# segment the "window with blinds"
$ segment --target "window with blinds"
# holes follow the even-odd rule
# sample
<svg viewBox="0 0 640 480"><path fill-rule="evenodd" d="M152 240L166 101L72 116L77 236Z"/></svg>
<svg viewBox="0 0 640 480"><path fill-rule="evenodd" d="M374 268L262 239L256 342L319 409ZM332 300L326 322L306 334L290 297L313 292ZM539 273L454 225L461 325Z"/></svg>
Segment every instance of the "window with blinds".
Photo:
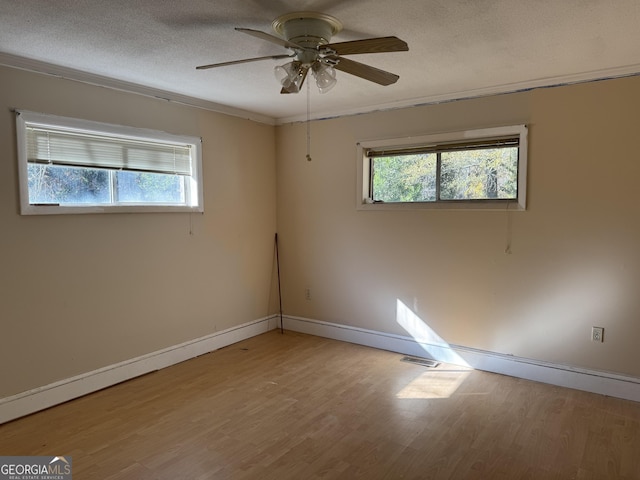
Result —
<svg viewBox="0 0 640 480"><path fill-rule="evenodd" d="M395 209L407 205L430 208L505 208L524 209L526 191L526 126L515 126L424 136L415 138L364 142L359 145L360 166L359 173L363 188L358 207L366 209L376 208L381 205L395 205Z"/></svg>
<svg viewBox="0 0 640 480"><path fill-rule="evenodd" d="M201 158L199 138L172 135L161 132L19 111L17 115L18 148L20 167L21 203L22 213L79 213L112 211L202 211Z"/></svg>

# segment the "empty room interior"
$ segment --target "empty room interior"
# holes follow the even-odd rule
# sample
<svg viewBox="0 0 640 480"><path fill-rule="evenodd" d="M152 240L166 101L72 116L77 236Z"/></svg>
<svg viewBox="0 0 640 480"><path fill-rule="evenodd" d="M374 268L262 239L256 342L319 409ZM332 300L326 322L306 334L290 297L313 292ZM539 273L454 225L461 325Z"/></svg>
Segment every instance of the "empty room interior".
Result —
<svg viewBox="0 0 640 480"><path fill-rule="evenodd" d="M192 2L0 1L0 293L0 456L66 456L78 479L208 478L640 479L640 221L638 140L640 92L640 5L634 1L512 2L367 1ZM145 153L136 168L124 160L100 160L84 142L85 160L44 159L33 151L69 137L69 142L163 141L173 149L167 165L159 167ZM152 179L153 194L170 181L178 197L123 200L125 178ZM89 170L107 186L98 200L77 199L62 182ZM488 151L512 152L508 160L480 165L484 183L470 194L472 162ZM391 173L397 158L424 161ZM184 170L177 171L177 144L187 150Z"/></svg>

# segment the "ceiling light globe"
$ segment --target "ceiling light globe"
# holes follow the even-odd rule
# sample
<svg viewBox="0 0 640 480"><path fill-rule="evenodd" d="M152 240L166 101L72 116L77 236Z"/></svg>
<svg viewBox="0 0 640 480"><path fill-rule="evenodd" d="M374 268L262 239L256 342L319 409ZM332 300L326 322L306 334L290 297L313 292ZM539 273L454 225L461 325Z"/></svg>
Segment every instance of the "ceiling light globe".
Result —
<svg viewBox="0 0 640 480"><path fill-rule="evenodd" d="M284 85L286 81L290 78L293 64L293 62L290 62L283 65L274 67L274 75L275 77L281 85Z"/></svg>
<svg viewBox="0 0 640 480"><path fill-rule="evenodd" d="M314 69L314 74L316 79L316 83L319 90L321 94L325 93L332 89L337 82L335 69L330 66L325 64L321 64L317 69Z"/></svg>

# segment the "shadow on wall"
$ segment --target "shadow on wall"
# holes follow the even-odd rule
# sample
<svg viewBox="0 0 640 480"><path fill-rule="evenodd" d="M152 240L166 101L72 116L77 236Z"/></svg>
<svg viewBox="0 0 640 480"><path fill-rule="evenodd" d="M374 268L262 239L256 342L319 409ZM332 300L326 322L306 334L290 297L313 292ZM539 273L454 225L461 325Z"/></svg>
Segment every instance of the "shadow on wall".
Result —
<svg viewBox="0 0 640 480"><path fill-rule="evenodd" d="M512 321L495 331L494 345L502 350L520 352L530 344L532 339L545 339L544 343L536 347L539 353L542 349L553 351L561 349L589 347L591 326L610 327L615 319L624 317L622 310L625 304L625 298L630 298L631 294L629 286L635 284L626 267L627 259L613 251L605 254L604 258L599 258L596 253L585 254L575 258L567 259L565 263L556 262L553 269L539 283L536 290L531 289L527 296L512 303L509 317Z"/></svg>

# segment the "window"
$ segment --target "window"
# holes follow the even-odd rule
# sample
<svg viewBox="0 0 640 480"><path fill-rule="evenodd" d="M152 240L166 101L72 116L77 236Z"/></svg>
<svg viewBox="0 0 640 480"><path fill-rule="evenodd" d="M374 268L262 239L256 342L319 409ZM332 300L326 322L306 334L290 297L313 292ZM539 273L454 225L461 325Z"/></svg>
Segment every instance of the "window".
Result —
<svg viewBox="0 0 640 480"><path fill-rule="evenodd" d="M358 195L358 209L426 208L503 208L524 209L526 194L526 159L527 131L525 126L514 126L398 139L363 142L358 143L359 184L363 186Z"/></svg>
<svg viewBox="0 0 640 480"><path fill-rule="evenodd" d="M203 211L203 200L201 180L201 139L194 137L178 136L156 131L100 123L23 111L17 111L17 127L21 214L96 213L105 212Z"/></svg>

